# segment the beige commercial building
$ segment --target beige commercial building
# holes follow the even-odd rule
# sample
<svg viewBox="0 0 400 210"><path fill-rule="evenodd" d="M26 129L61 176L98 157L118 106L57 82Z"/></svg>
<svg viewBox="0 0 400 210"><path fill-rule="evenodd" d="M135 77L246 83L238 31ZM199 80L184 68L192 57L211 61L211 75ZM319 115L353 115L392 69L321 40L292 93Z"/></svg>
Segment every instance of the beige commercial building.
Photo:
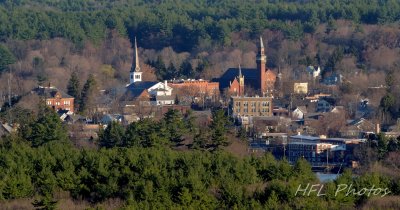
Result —
<svg viewBox="0 0 400 210"><path fill-rule="evenodd" d="M297 94L307 94L308 92L308 83L294 83L294 93Z"/></svg>
<svg viewBox="0 0 400 210"><path fill-rule="evenodd" d="M245 97L235 96L231 98L233 116L236 117L263 116L272 116L272 98L270 97Z"/></svg>

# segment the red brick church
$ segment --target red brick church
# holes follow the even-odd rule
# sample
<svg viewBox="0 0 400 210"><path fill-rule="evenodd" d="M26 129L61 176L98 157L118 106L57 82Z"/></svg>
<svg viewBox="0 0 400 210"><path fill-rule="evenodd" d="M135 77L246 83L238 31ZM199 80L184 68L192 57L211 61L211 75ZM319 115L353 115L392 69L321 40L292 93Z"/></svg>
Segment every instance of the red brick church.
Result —
<svg viewBox="0 0 400 210"><path fill-rule="evenodd" d="M241 68L239 65L239 68L230 68L221 76L219 80L220 84L220 89L223 90L227 88L231 94L235 94L239 96L245 96L245 88L246 86L254 88L262 96L271 96L273 92L276 79L276 74L272 70L268 69L266 65L267 61L267 57L265 53L264 43L263 42L262 37L260 37L259 50L256 59L257 66L256 69L248 68Z"/></svg>

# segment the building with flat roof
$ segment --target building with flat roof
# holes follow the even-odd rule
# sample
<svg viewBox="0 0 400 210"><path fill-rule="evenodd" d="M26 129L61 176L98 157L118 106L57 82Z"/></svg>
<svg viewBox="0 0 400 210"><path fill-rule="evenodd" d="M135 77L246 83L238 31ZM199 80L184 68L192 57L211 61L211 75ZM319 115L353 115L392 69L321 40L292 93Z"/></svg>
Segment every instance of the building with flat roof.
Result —
<svg viewBox="0 0 400 210"><path fill-rule="evenodd" d="M252 97L248 97L232 96L231 99L231 103L232 113L234 117L245 117L266 116L272 116L272 97L257 97L259 96Z"/></svg>
<svg viewBox="0 0 400 210"><path fill-rule="evenodd" d="M185 80L173 80L169 82L169 86L177 90L181 90L187 94L192 96L196 96L199 94L206 94L210 96L213 95L219 95L219 82L213 82L206 80L201 79L197 80L193 79L189 79Z"/></svg>

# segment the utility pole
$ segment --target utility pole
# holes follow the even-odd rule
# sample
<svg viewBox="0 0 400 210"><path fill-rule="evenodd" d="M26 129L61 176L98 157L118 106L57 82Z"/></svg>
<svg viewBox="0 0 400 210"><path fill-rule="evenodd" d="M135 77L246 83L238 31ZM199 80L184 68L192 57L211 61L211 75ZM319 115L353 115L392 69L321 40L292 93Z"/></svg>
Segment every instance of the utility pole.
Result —
<svg viewBox="0 0 400 210"><path fill-rule="evenodd" d="M9 66L9 71L8 86L8 99L9 111L8 116L9 114L9 122L8 122L11 126L12 122L11 109L11 69Z"/></svg>

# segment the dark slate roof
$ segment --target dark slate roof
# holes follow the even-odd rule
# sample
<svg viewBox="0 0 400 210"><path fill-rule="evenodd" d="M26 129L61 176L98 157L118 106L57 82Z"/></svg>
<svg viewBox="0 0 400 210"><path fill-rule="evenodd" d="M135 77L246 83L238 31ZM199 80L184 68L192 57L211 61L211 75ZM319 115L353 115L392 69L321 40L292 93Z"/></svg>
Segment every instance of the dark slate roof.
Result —
<svg viewBox="0 0 400 210"><path fill-rule="evenodd" d="M154 81L143 81L141 82L136 82L131 84L127 86L127 89L131 90L132 89L147 89L153 86L158 83L160 82Z"/></svg>
<svg viewBox="0 0 400 210"><path fill-rule="evenodd" d="M153 81L144 81L140 82L136 82L131 84L127 86L126 92L124 95L124 99L127 100L132 100L136 98L142 94L143 92L144 91L158 83L159 82Z"/></svg>
<svg viewBox="0 0 400 210"><path fill-rule="evenodd" d="M127 90L123 97L125 101L126 100L133 100L140 96L146 89L127 89Z"/></svg>
<svg viewBox="0 0 400 210"><path fill-rule="evenodd" d="M62 91L61 91L54 87L38 87L34 89L34 93L35 92L40 96L47 98L54 98L57 92L59 92L60 93L62 98L74 98L74 97L69 95Z"/></svg>
<svg viewBox="0 0 400 210"><path fill-rule="evenodd" d="M257 69L249 68L241 68L242 75L244 76L245 81L245 85L247 85L251 86L255 89L259 89L259 75ZM220 89L222 90L226 88L229 88L230 82L234 80L239 74L239 69L237 68L228 68L230 69L226 70L224 74L220 77L218 81L220 84Z"/></svg>
<svg viewBox="0 0 400 210"><path fill-rule="evenodd" d="M336 99L331 97L323 97L319 99L322 100L323 100L330 104L331 106L335 106L336 104Z"/></svg>

